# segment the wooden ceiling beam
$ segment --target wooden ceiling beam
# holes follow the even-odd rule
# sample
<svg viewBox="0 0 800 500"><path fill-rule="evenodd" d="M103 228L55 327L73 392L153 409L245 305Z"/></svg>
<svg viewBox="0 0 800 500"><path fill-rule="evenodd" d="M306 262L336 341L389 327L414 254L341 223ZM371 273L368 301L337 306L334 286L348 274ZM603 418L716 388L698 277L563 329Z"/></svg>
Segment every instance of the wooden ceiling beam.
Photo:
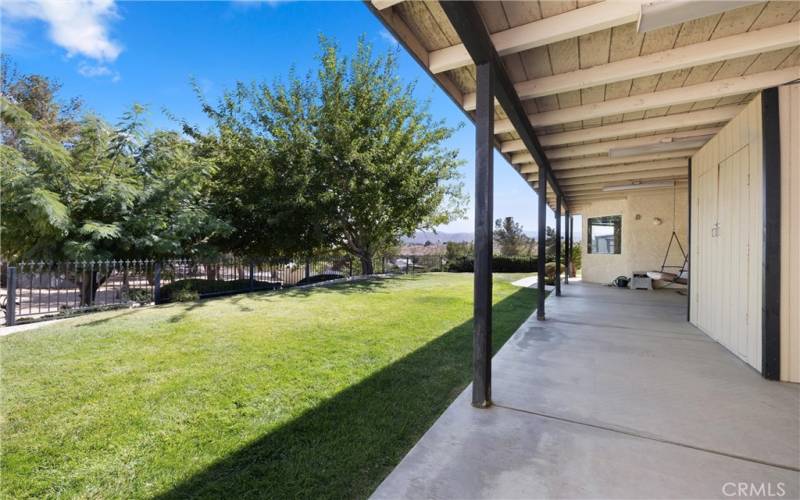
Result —
<svg viewBox="0 0 800 500"><path fill-rule="evenodd" d="M559 148L551 149L547 150L548 158L557 159L562 159L597 154L608 154L611 149L618 149L647 146L661 144L665 141L677 141L702 137L708 137L709 139L718 133L722 127L712 127L688 131L653 135L644 137L611 141Z"/></svg>
<svg viewBox="0 0 800 500"><path fill-rule="evenodd" d="M671 187L653 187L649 188L639 188L631 190L605 192L583 195L566 195L567 200L574 205L584 209L593 202L608 200L626 199L632 194L638 193L651 194L661 192L670 193L674 189Z"/></svg>
<svg viewBox="0 0 800 500"><path fill-rule="evenodd" d="M800 78L800 66L770 71L666 90L567 108L528 115L534 127L544 127L621 114L637 112L658 108L691 103L713 98L720 98L748 93L783 84Z"/></svg>
<svg viewBox="0 0 800 500"><path fill-rule="evenodd" d="M494 48L500 56L504 56L609 28L637 21L640 13L640 3L636 1L605 1L525 24L506 30L500 31L490 35ZM471 65L473 61L464 43L429 52L429 70L435 74L462 67Z"/></svg>
<svg viewBox="0 0 800 500"><path fill-rule="evenodd" d="M515 91L512 82L487 30L476 3L451 0L439 2L453 27L464 44L471 61L477 64L489 63L493 69L495 97L509 118L505 120L520 136L534 160L542 170L542 174L551 185L556 193L561 194L558 182L551 170L549 162L539 141L537 135L526 114L525 109Z"/></svg>
<svg viewBox="0 0 800 500"><path fill-rule="evenodd" d="M715 124L729 121L744 109L744 105L731 105L717 108L690 112L640 120L635 120L609 125L587 128L566 132L538 136L543 147L551 147L636 134L640 134L696 126ZM495 134L500 133L495 125Z"/></svg>
<svg viewBox="0 0 800 500"><path fill-rule="evenodd" d="M590 184L604 182L621 182L634 181L648 179L667 179L688 178L688 168L684 167L677 167L675 168L665 168L647 171L619 173L603 175L581 177L566 179L559 181L566 187L581 184Z"/></svg>
<svg viewBox="0 0 800 500"><path fill-rule="evenodd" d="M570 179L582 177L593 177L601 175L620 173L632 173L663 169L668 168L688 168L688 158L679 158L673 159L644 162L621 165L614 165L564 170L558 171L557 175L560 180L565 179Z"/></svg>
<svg viewBox="0 0 800 500"><path fill-rule="evenodd" d="M651 154L617 158L613 157L603 156L569 160L559 160L552 168L558 171L557 175L573 171L583 171L601 167L623 167L632 164L638 164L648 162L657 162L663 160L681 163L685 163L687 159L697 152L697 149L655 153Z"/></svg>
<svg viewBox="0 0 800 500"><path fill-rule="evenodd" d="M560 170L623 164L675 158L679 158L692 156L700 148L693 148L674 151L668 151L624 157L595 156L591 157L555 161L551 161L551 166L555 171ZM531 162L532 158L527 153L513 154L511 160L513 164L526 164Z"/></svg>
<svg viewBox="0 0 800 500"><path fill-rule="evenodd" d="M403 2L405 0L372 0L371 2L375 9L379 10L383 10Z"/></svg>
<svg viewBox="0 0 800 500"><path fill-rule="evenodd" d="M568 196L578 194L600 192L610 184L608 183L595 183L593 184L584 184L565 187L565 196ZM679 179L674 181L678 189L685 190L688 186L688 179Z"/></svg>
<svg viewBox="0 0 800 500"><path fill-rule="evenodd" d="M800 21L698 43L638 57L631 58L578 70L516 83L514 87L522 100L541 97L668 72L731 59L748 56L800 45ZM464 108L471 111L475 109L475 93L465 93L464 98Z"/></svg>
<svg viewBox="0 0 800 500"><path fill-rule="evenodd" d="M601 193L587 195L583 195L575 196L567 195L567 199L574 203L577 202L585 202L600 201L612 199L623 199L627 198L628 192L605 192Z"/></svg>
<svg viewBox="0 0 800 500"><path fill-rule="evenodd" d="M712 136L720 131L722 127L711 127L701 129L652 135L644 137L572 146L547 149L548 159L559 159L598 154L607 154L610 149L635 147L658 144L664 141L669 141L679 139L688 139L706 136ZM526 151L520 140L504 141L501 146L501 153L512 153L518 151Z"/></svg>

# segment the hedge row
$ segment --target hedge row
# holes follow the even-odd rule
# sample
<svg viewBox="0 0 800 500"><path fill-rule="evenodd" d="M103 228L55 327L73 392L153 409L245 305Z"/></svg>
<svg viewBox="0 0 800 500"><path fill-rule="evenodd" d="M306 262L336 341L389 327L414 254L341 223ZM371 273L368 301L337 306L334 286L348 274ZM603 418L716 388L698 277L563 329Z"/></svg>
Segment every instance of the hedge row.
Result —
<svg viewBox="0 0 800 500"><path fill-rule="evenodd" d="M191 278L176 281L161 287L161 293L160 298L161 302L169 302L177 299L182 292L191 292L196 293L199 297L244 291L250 290L251 283L249 279L241 279L225 281L221 280L212 280ZM252 287L253 290L271 290L280 288L281 284L277 282L271 282L254 280Z"/></svg>
<svg viewBox="0 0 800 500"><path fill-rule="evenodd" d="M518 273L523 272L537 272L537 259L532 257L515 257L493 256L492 263L492 272L499 272ZM474 259L471 257L461 257L449 263L448 270L451 272L474 272Z"/></svg>

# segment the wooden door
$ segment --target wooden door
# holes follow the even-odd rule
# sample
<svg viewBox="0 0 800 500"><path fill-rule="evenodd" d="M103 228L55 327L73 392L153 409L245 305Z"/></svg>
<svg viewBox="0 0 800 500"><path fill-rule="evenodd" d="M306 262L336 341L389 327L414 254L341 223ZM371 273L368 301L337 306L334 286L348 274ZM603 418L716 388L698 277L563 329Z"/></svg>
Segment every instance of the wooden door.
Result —
<svg viewBox="0 0 800 500"><path fill-rule="evenodd" d="M749 333L752 329L748 326L750 314L749 307L749 257L750 245L749 148L745 146L719 163L718 172L718 204L715 259L716 259L716 285L714 289L718 295L717 309L720 313L715 330L719 336L718 340L742 358L748 361L749 346L760 339L751 339Z"/></svg>

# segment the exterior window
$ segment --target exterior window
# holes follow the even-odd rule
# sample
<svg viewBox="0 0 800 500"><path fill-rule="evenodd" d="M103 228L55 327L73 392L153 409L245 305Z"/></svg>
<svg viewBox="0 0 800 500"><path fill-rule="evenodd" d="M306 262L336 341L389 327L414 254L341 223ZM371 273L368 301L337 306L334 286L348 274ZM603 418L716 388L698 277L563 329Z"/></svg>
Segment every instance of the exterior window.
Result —
<svg viewBox="0 0 800 500"><path fill-rule="evenodd" d="M621 254L621 216L610 216L594 218L588 218L588 237L587 250L589 254Z"/></svg>

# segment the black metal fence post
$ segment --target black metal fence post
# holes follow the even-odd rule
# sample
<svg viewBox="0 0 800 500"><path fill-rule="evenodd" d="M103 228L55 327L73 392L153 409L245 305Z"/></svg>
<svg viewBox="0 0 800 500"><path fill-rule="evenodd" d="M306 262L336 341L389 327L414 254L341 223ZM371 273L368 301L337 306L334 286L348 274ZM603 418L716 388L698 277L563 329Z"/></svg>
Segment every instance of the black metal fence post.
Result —
<svg viewBox="0 0 800 500"><path fill-rule="evenodd" d="M561 296L561 250L562 246L561 235L561 197L556 193L556 208L555 213L556 233L555 238L556 242L555 253L555 296Z"/></svg>
<svg viewBox="0 0 800 500"><path fill-rule="evenodd" d="M349 258L349 277L352 277L353 275L353 259L351 255Z"/></svg>
<svg viewBox="0 0 800 500"><path fill-rule="evenodd" d="M254 288L254 284L255 266L253 262L251 261L249 265L249 291L253 292Z"/></svg>
<svg viewBox="0 0 800 500"><path fill-rule="evenodd" d="M8 287L7 290L6 317L6 325L11 326L15 325L16 319L16 268L9 266L8 268L7 283Z"/></svg>
<svg viewBox="0 0 800 500"><path fill-rule="evenodd" d="M157 304L161 303L161 262L156 262L154 266L154 303Z"/></svg>
<svg viewBox="0 0 800 500"><path fill-rule="evenodd" d="M409 269L409 265L410 259L407 255L406 260L406 274L409 274L410 270Z"/></svg>
<svg viewBox="0 0 800 500"><path fill-rule="evenodd" d="M311 262L311 258L307 256L305 262L305 277L307 280L310 276Z"/></svg>

